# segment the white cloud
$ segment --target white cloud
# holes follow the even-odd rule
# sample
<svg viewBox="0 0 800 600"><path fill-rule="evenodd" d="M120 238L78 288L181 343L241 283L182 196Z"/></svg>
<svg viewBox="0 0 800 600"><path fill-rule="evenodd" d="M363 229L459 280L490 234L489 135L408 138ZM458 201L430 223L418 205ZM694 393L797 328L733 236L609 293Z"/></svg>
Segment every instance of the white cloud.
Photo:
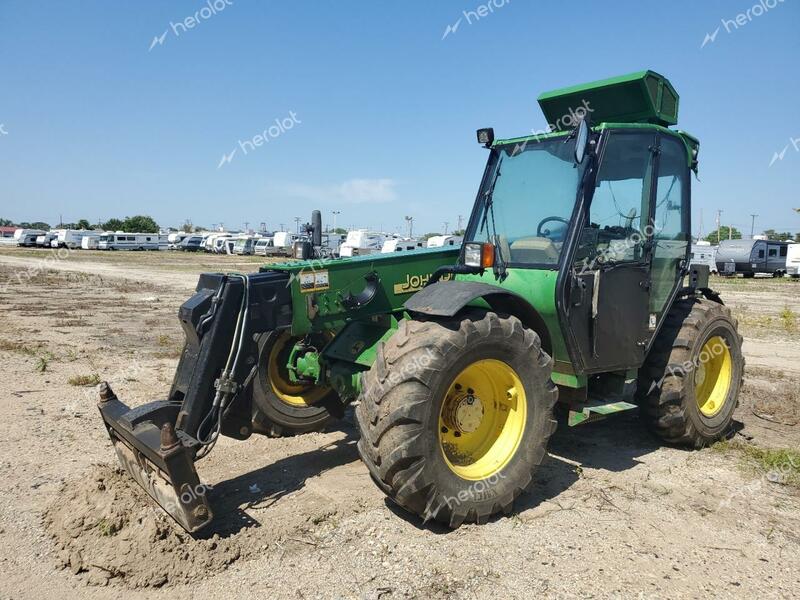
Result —
<svg viewBox="0 0 800 600"><path fill-rule="evenodd" d="M350 203L354 204L375 203L389 203L397 199L396 187L397 181L387 178L371 179L355 178L340 183L319 185L313 185L298 183L277 184L272 187L275 194L289 199L306 200L321 203Z"/></svg>

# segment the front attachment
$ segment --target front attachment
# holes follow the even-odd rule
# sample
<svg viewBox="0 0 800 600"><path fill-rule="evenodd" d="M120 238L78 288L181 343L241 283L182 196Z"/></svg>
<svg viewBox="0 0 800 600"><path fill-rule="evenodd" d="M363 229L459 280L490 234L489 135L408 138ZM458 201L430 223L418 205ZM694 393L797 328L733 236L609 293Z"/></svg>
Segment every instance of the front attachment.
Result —
<svg viewBox="0 0 800 600"><path fill-rule="evenodd" d="M194 464L198 443L173 429L181 405L172 402L156 401L131 409L118 399L107 383L102 383L100 390L99 410L121 464L140 486L171 516L190 533L194 533L209 523L213 517L206 496L207 486L200 483Z"/></svg>

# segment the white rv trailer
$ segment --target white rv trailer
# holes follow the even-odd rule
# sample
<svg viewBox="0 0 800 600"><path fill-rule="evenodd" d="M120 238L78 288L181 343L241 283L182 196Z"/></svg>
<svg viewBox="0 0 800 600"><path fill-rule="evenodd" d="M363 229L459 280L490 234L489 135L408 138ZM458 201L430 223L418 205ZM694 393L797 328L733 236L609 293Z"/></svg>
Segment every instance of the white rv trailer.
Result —
<svg viewBox="0 0 800 600"><path fill-rule="evenodd" d="M463 242L463 237L459 236L443 235L431 236L427 241L427 248L434 248L450 246L461 246Z"/></svg>
<svg viewBox="0 0 800 600"><path fill-rule="evenodd" d="M36 242L36 246L50 248L52 240L57 237L59 232L56 230L54 230L38 236L37 235Z"/></svg>
<svg viewBox="0 0 800 600"><path fill-rule="evenodd" d="M98 232L90 230L71 230L68 229L59 231L57 237L53 238L50 243L51 247L56 248L66 247L70 249L75 249L81 247L83 237L87 236L92 237L98 237L102 234Z"/></svg>
<svg viewBox="0 0 800 600"><path fill-rule="evenodd" d="M18 246L35 246L37 237L46 233L45 231L36 229L21 229L16 230L14 234L14 239Z"/></svg>
<svg viewBox="0 0 800 600"><path fill-rule="evenodd" d="M254 253L254 249L257 239L249 235L245 235L234 238L234 248L233 253L237 255L251 255Z"/></svg>
<svg viewBox="0 0 800 600"><path fill-rule="evenodd" d="M340 245L338 254L342 257L347 257L370 254L380 251L387 237L383 234L366 230L353 230L348 232L345 242Z"/></svg>
<svg viewBox="0 0 800 600"><path fill-rule="evenodd" d="M205 250L208 252L224 252L224 240L233 237L233 234L225 232L226 233L215 233L208 236L205 241Z"/></svg>
<svg viewBox="0 0 800 600"><path fill-rule="evenodd" d="M717 273L716 255L717 247L710 244L710 242L701 240L694 244L692 244L691 253L690 266L695 265L704 265L708 266L711 273Z"/></svg>
<svg viewBox="0 0 800 600"><path fill-rule="evenodd" d="M181 232L168 233L167 237L168 249L174 250L179 248L178 247L184 239L190 235L189 233Z"/></svg>
<svg viewBox="0 0 800 600"><path fill-rule="evenodd" d="M800 277L800 242L796 243L793 243L788 246L787 251L786 271L787 275L795 278Z"/></svg>
<svg viewBox="0 0 800 600"><path fill-rule="evenodd" d="M97 250L100 238L102 234L99 233L95 236L84 236L81 241L81 248L84 250Z"/></svg>
<svg viewBox="0 0 800 600"><path fill-rule="evenodd" d="M98 244L98 250L159 250L160 237L158 233L131 233L117 232L115 233L106 233L101 235Z"/></svg>
<svg viewBox="0 0 800 600"><path fill-rule="evenodd" d="M254 248L254 255L266 256L268 248L272 247L273 243L273 237L263 237L256 241Z"/></svg>
<svg viewBox="0 0 800 600"><path fill-rule="evenodd" d="M381 253L405 252L423 248L423 243L417 239L409 238L393 238L385 241L381 249Z"/></svg>
<svg viewBox="0 0 800 600"><path fill-rule="evenodd" d="M268 244L264 250L267 256L271 256L275 255L280 256L291 256L294 242L299 238L299 236L290 232L278 231L272 235L272 245Z"/></svg>

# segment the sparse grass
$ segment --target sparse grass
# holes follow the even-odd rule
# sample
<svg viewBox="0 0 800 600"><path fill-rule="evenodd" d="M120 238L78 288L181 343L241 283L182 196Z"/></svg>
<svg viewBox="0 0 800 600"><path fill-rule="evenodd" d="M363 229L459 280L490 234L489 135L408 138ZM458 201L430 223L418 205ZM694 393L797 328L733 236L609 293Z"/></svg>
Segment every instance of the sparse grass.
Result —
<svg viewBox="0 0 800 600"><path fill-rule="evenodd" d="M30 346L23 342L4 340L0 340L0 350L10 352L22 354L28 356L35 356L38 350L38 348Z"/></svg>
<svg viewBox="0 0 800 600"><path fill-rule="evenodd" d="M714 451L727 454L732 453L738 454L745 468L756 471L760 475L764 475L771 481L800 488L800 451L788 448L773 449L765 448L736 440L723 440L711 446Z"/></svg>
<svg viewBox="0 0 800 600"><path fill-rule="evenodd" d="M780 318L782 322L784 329L788 332L793 333L797 328L797 319L798 315L787 306L784 307L780 314Z"/></svg>
<svg viewBox="0 0 800 600"><path fill-rule="evenodd" d="M43 373L47 370L49 364L53 359L53 355L48 352L41 352L37 357L35 368L38 372Z"/></svg>
<svg viewBox="0 0 800 600"><path fill-rule="evenodd" d="M78 375L70 377L68 380L69 385L76 386L84 387L98 385L100 382L100 378L97 373L93 373L89 375Z"/></svg>
<svg viewBox="0 0 800 600"><path fill-rule="evenodd" d="M97 523L97 528L102 536L109 537L113 536L120 530L117 524L112 522L105 518L103 518Z"/></svg>
<svg viewBox="0 0 800 600"><path fill-rule="evenodd" d="M158 338L158 345L162 347L165 347L170 345L171 344L171 340L170 336L165 334L161 334Z"/></svg>

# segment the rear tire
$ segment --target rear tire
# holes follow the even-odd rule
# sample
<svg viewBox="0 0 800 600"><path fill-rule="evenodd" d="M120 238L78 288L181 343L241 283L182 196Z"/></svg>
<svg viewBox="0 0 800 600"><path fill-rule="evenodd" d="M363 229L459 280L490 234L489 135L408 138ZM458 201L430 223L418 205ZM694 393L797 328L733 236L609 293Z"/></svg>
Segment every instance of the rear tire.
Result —
<svg viewBox="0 0 800 600"><path fill-rule="evenodd" d="M543 459L549 438L555 428L553 410L558 391L550 379L553 361L541 348L539 336L513 316L505 317L477 311L464 317L439 321L402 321L397 332L378 348L376 361L362 379L363 391L355 414L362 435L357 447L375 482L395 503L426 520L437 520L455 529L464 522L486 523L496 513L510 514L515 499L531 485L533 472Z"/></svg>
<svg viewBox="0 0 800 600"><path fill-rule="evenodd" d="M333 389L310 385L304 386L290 383L285 365L288 354L288 347L292 341L287 332L274 331L263 335L259 341L259 370L253 382L253 397L255 408L253 421L257 431L271 437L285 437L322 430L334 416L333 412L336 406L342 406L337 394Z"/></svg>
<svg viewBox="0 0 800 600"><path fill-rule="evenodd" d="M737 331L738 323L732 316L728 307L707 299L687 298L675 302L639 374L638 391L639 402L644 420L654 433L669 443L697 448L707 446L724 437L729 429L742 384L745 361L741 349L742 338Z"/></svg>

